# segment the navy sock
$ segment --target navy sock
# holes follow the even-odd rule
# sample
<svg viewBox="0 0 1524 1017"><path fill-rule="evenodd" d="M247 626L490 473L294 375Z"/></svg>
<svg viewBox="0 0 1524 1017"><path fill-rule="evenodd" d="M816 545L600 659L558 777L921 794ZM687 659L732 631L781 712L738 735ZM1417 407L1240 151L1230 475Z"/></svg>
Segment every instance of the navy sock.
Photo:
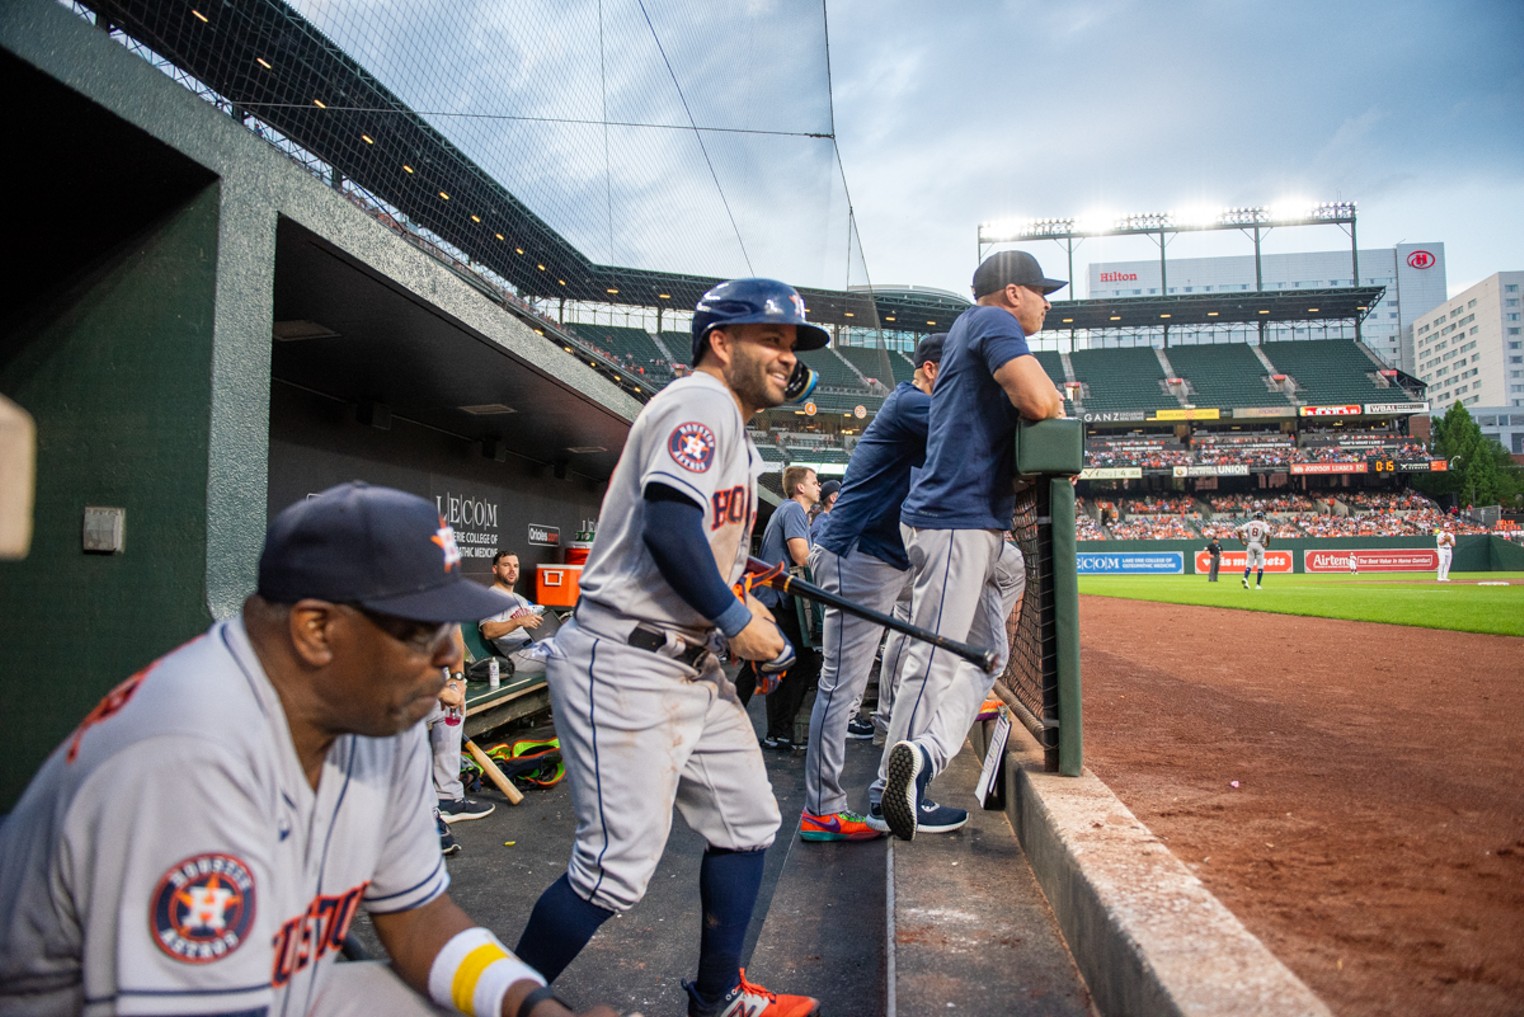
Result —
<svg viewBox="0 0 1524 1017"><path fill-rule="evenodd" d="M1256 574L1256 585L1262 584L1263 573L1263 569L1260 569Z"/></svg>
<svg viewBox="0 0 1524 1017"><path fill-rule="evenodd" d="M580 952L601 925L615 913L581 898L572 888L568 875L564 874L540 896L514 951L520 959L540 972L548 982L553 982Z"/></svg>
<svg viewBox="0 0 1524 1017"><path fill-rule="evenodd" d="M765 850L737 852L710 848L703 856L700 877L702 921L699 968L694 987L703 1003L716 1003L737 984L742 949L760 887L765 859Z"/></svg>

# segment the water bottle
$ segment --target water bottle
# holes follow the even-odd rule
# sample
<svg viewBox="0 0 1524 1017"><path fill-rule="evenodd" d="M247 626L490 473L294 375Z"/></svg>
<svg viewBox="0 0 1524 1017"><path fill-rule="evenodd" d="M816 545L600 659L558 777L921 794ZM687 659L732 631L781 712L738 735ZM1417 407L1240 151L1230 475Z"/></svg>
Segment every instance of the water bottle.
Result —
<svg viewBox="0 0 1524 1017"><path fill-rule="evenodd" d="M500 684L500 666L497 658L494 656L489 659L488 672L488 682L489 688L494 689L499 688Z"/></svg>

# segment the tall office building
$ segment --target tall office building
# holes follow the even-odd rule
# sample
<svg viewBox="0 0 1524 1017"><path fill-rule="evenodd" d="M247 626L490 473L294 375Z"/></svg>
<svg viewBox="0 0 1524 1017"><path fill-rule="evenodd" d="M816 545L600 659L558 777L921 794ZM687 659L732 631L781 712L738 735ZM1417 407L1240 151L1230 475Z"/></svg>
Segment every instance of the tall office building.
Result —
<svg viewBox="0 0 1524 1017"><path fill-rule="evenodd" d="M1436 414L1441 414L1458 401L1469 408L1524 408L1524 291L1524 271L1498 272L1418 317L1414 323L1414 345L1418 368L1413 373L1427 382L1430 402Z"/></svg>
<svg viewBox="0 0 1524 1017"><path fill-rule="evenodd" d="M1350 250L1261 255L1258 280L1253 255L1171 259L1163 266L1156 260L1091 264L1087 292L1089 298L1120 298L1163 295L1161 277L1166 277L1169 295L1333 288L1357 285ZM1444 244L1411 244L1358 252L1359 285L1385 287L1385 294L1360 325L1360 339L1389 365L1414 374L1413 322L1447 298ZM1354 323L1306 321L1265 325L1265 340L1355 338ZM1255 324L1196 330L1181 325L1170 329L1170 344L1184 344L1257 340L1261 332Z"/></svg>

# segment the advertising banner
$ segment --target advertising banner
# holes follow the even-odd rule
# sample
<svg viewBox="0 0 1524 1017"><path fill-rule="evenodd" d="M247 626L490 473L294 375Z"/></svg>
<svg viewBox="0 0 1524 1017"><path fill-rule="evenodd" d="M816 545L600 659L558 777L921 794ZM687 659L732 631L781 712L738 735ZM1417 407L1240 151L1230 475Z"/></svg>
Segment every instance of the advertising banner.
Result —
<svg viewBox="0 0 1524 1017"><path fill-rule="evenodd" d="M1378 548L1337 549L1304 551L1304 570L1309 573L1348 573L1349 555L1354 553L1359 572L1398 572L1435 571L1438 565L1438 555L1436 549L1396 549Z"/></svg>
<svg viewBox="0 0 1524 1017"><path fill-rule="evenodd" d="M1379 403L1365 404L1365 410L1367 414L1408 413L1427 413L1430 409L1428 402L1406 402L1404 403Z"/></svg>
<svg viewBox="0 0 1524 1017"><path fill-rule="evenodd" d="M1078 574L1183 574L1184 554L1177 551L1151 553L1130 551L1113 553L1076 553L1076 565Z"/></svg>
<svg viewBox="0 0 1524 1017"><path fill-rule="evenodd" d="M1360 415L1362 411L1362 406L1357 404L1349 405L1303 406L1299 408L1299 415L1305 417L1346 416Z"/></svg>
<svg viewBox="0 0 1524 1017"><path fill-rule="evenodd" d="M1235 419L1264 418L1284 418L1292 415L1292 407L1283 405L1276 407L1235 407L1227 414Z"/></svg>
<svg viewBox="0 0 1524 1017"><path fill-rule="evenodd" d="M465 487L459 479L430 477L430 492L442 519L453 529L457 546L462 559L462 572L487 572L492 558L501 544L499 511L500 506L496 492L484 487Z"/></svg>
<svg viewBox="0 0 1524 1017"><path fill-rule="evenodd" d="M1142 467L1097 467L1083 469L1080 474L1080 479L1086 480L1093 479L1139 479L1142 475Z"/></svg>
<svg viewBox="0 0 1524 1017"><path fill-rule="evenodd" d="M1367 461L1359 462L1332 462L1292 463L1289 468L1292 475L1324 475L1347 474L1362 474L1368 472Z"/></svg>
<svg viewBox="0 0 1524 1017"><path fill-rule="evenodd" d="M1270 549L1265 552L1265 572L1270 573L1290 573L1294 571L1294 556L1290 551ZM1237 572L1241 574L1247 563L1247 550L1224 550L1222 555L1220 568L1223 573ZM1210 571L1210 556L1205 550L1198 550L1195 554L1195 573L1206 574Z"/></svg>
<svg viewBox="0 0 1524 1017"><path fill-rule="evenodd" d="M1141 411L1098 411L1082 413L1082 420L1087 423L1127 423L1144 421L1146 415Z"/></svg>
<svg viewBox="0 0 1524 1017"><path fill-rule="evenodd" d="M1148 419L1155 422L1199 420L1217 420L1221 418L1221 410L1217 408L1181 408L1177 409L1158 409Z"/></svg>

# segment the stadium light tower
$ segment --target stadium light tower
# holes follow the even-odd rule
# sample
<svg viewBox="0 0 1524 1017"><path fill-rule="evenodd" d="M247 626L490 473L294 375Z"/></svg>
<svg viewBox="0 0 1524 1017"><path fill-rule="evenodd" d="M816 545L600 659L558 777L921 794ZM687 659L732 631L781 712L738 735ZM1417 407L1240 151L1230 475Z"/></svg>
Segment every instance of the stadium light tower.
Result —
<svg viewBox="0 0 1524 1017"><path fill-rule="evenodd" d="M1290 198L1267 206L1229 207L1218 209L1187 208L1174 211L1123 214L1089 213L1079 217L1013 220L979 224L978 249L981 262L991 246L1034 239L1047 239L1063 243L1067 252L1069 280L1074 278L1074 248L1088 237L1115 235L1146 235L1154 238L1160 249L1161 293L1168 293L1165 250L1170 235L1182 232L1237 229L1252 235L1257 290L1263 289L1261 249L1263 235L1275 227L1333 225L1345 228L1351 240L1352 284L1359 285L1355 202L1312 202ZM1071 284L1068 299L1075 299L1075 288Z"/></svg>

